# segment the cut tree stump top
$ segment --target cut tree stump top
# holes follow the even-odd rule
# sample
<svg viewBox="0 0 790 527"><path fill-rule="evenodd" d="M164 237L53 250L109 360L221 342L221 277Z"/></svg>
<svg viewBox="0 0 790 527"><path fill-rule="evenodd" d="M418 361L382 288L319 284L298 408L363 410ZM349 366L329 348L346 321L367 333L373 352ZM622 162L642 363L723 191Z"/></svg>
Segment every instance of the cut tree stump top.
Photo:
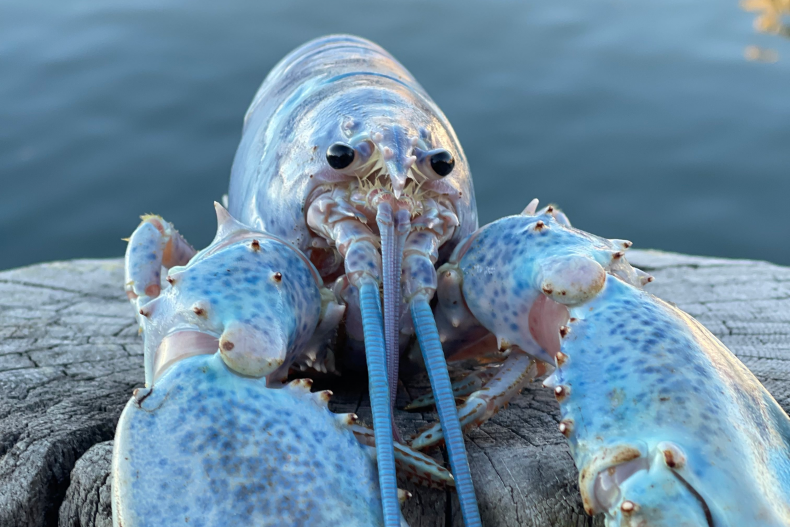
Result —
<svg viewBox="0 0 790 527"><path fill-rule="evenodd" d="M46 263L0 273L0 477L0 527L54 526L85 527L111 526L109 475L113 435L117 420L134 387L143 383L142 344L130 306L122 290L122 259ZM647 290L689 312L714 333L755 373L786 411L790 406L790 268L754 261L705 258L649 251L630 251L630 262L654 274L657 280ZM577 485L577 474L564 438L558 431L559 410L552 393L535 382L492 420L469 433L466 441L484 526L582 526L603 524L602 517L588 518L582 510ZM415 495L403 508L411 526L461 525L456 499L452 493L406 486ZM370 422L370 408L363 380L347 377L330 384L335 394L331 407L336 412L356 412L363 421ZM437 419L435 413L397 413L398 422L406 435ZM398 406L427 391L427 379L421 375L400 388Z"/></svg>

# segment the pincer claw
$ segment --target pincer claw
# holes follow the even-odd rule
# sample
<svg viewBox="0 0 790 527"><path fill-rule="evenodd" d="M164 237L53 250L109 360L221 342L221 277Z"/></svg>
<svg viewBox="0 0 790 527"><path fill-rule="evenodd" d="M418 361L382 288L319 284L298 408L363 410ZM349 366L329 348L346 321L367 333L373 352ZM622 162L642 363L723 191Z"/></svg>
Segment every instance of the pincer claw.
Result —
<svg viewBox="0 0 790 527"><path fill-rule="evenodd" d="M239 223L217 204L218 226L217 234L211 245L193 256L189 263L172 270L168 276L170 285L155 299L142 307L146 357L146 382L149 386L162 374L161 367L172 365L178 357L195 354L195 349L207 354L219 350L221 358L229 368L243 375L255 377L285 378L290 365L299 359L305 347L314 335L324 303L321 291L322 281L305 256L290 245L266 233L252 230Z"/></svg>
<svg viewBox="0 0 790 527"><path fill-rule="evenodd" d="M327 409L331 391L310 392L312 381L301 379L282 386L290 365L303 362L307 353L315 361L344 311L332 293L322 289L322 281L309 261L297 249L273 236L244 227L218 206L219 229L213 243L172 274L169 287L143 308L147 387L137 389L123 412L116 433L113 463L113 517L115 526L134 527L185 524L198 519L205 525L286 525L306 523L318 526L350 525L360 527L383 524L383 509L376 464L355 437L356 415L335 415ZM451 475L427 458L408 465L420 475L436 473L451 482ZM177 496L177 504L163 500L162 496ZM395 519L403 521L396 501ZM320 495L320 505L312 500Z"/></svg>

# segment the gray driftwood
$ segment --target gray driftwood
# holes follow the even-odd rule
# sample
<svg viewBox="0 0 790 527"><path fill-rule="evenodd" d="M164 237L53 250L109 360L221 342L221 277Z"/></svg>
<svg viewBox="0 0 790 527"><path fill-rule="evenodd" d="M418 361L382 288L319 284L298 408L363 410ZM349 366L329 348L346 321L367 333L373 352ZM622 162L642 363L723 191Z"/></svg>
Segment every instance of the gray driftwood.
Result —
<svg viewBox="0 0 790 527"><path fill-rule="evenodd" d="M42 264L0 273L0 452L0 527L55 526L103 527L111 525L109 471L114 427L124 404L142 378L141 344L130 307L121 291L122 263L117 260L87 260ZM490 422L468 434L467 445L485 526L573 526L602 525L601 517L591 519L582 512L576 481L577 476L563 436L557 431L558 410L551 393L535 382ZM631 262L654 273L657 280L649 289L655 294L677 304L697 318L723 340L762 381L786 410L790 407L790 386L787 362L790 357L790 269L761 262L712 259L653 252L631 252ZM408 487L415 494L404 509L412 526L461 525L456 500L444 492ZM369 421L370 411L363 384L347 379L332 383L334 411L353 411ZM400 412L397 419L407 434L435 419L434 413L411 414ZM399 396L400 405L428 389L425 377L418 377L404 386Z"/></svg>

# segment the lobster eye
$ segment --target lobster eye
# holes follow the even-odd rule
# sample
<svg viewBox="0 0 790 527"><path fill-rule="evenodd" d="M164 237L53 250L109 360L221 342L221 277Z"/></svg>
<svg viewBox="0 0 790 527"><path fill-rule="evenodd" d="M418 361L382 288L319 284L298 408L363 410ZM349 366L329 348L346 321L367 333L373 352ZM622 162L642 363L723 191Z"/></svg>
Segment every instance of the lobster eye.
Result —
<svg viewBox="0 0 790 527"><path fill-rule="evenodd" d="M333 168L338 170L346 168L354 161L355 151L352 147L343 143L334 143L327 149L326 157L329 165Z"/></svg>
<svg viewBox="0 0 790 527"><path fill-rule="evenodd" d="M443 177L451 173L454 167L454 160L451 154L447 150L442 150L432 155L430 161L431 167L436 174Z"/></svg>

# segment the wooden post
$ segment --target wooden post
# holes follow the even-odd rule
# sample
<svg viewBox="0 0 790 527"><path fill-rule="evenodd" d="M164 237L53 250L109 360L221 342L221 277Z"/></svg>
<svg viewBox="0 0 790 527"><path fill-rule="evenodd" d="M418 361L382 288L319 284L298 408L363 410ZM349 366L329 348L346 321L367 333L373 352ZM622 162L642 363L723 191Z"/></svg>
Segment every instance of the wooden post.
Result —
<svg viewBox="0 0 790 527"><path fill-rule="evenodd" d="M131 309L123 292L121 259L57 262L0 272L0 525L23 527L55 526L107 527L111 526L109 469L115 424L134 387L143 379L142 346ZM790 406L790 268L759 262L704 258L649 251L628 251L631 263L654 274L657 280L647 290L689 312L718 336L760 379L786 411ZM604 525L601 517L590 519L583 512L577 486L577 474L563 436L558 431L558 408L550 391L533 382L506 410L467 435L467 446L484 524L493 527ZM415 495L404 507L411 527L461 525L455 497L445 492L406 486ZM334 385L333 411L357 413L363 421L370 421L370 409L363 382ZM408 435L437 418L434 413L400 413L396 416L403 431ZM400 388L398 406L428 390L427 378L419 375Z"/></svg>

